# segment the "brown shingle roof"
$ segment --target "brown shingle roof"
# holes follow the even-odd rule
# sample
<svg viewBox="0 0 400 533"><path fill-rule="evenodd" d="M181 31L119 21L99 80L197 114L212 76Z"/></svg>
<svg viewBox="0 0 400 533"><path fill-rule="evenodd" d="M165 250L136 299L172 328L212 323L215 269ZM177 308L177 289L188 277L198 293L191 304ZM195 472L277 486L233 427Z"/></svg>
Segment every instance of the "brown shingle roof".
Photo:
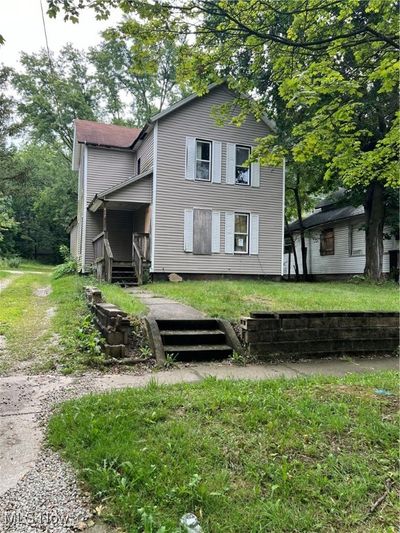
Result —
<svg viewBox="0 0 400 533"><path fill-rule="evenodd" d="M85 143L103 146L119 148L129 148L139 135L141 129L135 128L131 128L109 124L104 124L87 120L75 119L76 137L77 143Z"/></svg>

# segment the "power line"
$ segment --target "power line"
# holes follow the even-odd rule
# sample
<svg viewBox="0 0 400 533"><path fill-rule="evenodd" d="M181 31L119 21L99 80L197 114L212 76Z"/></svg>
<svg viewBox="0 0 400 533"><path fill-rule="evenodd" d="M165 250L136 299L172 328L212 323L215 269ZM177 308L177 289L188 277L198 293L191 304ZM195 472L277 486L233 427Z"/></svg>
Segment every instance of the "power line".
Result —
<svg viewBox="0 0 400 533"><path fill-rule="evenodd" d="M40 2L41 13L43 26L44 33L47 51L50 66L52 69L52 63L49 45L45 18L44 11L43 7L42 0L39 0Z"/></svg>

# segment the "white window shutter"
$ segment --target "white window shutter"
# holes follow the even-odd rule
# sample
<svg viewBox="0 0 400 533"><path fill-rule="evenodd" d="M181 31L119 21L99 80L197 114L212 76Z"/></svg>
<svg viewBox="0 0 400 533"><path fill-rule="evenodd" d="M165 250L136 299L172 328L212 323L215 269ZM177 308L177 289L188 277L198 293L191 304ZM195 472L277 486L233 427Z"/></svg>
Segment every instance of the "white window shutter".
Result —
<svg viewBox="0 0 400 533"><path fill-rule="evenodd" d="M259 251L259 215L257 214L250 214L250 247L249 251L251 255L258 255Z"/></svg>
<svg viewBox="0 0 400 533"><path fill-rule="evenodd" d="M225 212L225 253L230 254L234 253L234 212Z"/></svg>
<svg viewBox="0 0 400 533"><path fill-rule="evenodd" d="M235 174L236 152L236 145L232 143L227 143L226 166L226 184L235 184Z"/></svg>
<svg viewBox="0 0 400 533"><path fill-rule="evenodd" d="M185 209L184 212L184 252L193 252L193 209Z"/></svg>
<svg viewBox="0 0 400 533"><path fill-rule="evenodd" d="M193 137L186 137L186 171L185 175L186 179L191 180L195 180L196 158L196 139Z"/></svg>
<svg viewBox="0 0 400 533"><path fill-rule="evenodd" d="M260 185L260 165L259 161L255 162L251 162L251 186L255 187L259 187Z"/></svg>
<svg viewBox="0 0 400 533"><path fill-rule="evenodd" d="M220 251L220 212L218 211L212 211L212 253L219 253Z"/></svg>
<svg viewBox="0 0 400 533"><path fill-rule="evenodd" d="M222 152L222 143L218 141L213 141L212 144L212 183L221 183L221 174Z"/></svg>

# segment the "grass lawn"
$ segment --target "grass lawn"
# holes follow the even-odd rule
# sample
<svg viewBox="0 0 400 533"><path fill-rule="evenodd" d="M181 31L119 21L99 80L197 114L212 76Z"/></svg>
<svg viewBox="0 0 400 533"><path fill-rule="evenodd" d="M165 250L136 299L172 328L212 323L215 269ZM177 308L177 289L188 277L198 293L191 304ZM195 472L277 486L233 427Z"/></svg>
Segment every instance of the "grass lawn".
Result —
<svg viewBox="0 0 400 533"><path fill-rule="evenodd" d="M51 272L54 268L54 265L45 264L32 260L23 260L20 265L16 270L29 271Z"/></svg>
<svg viewBox="0 0 400 533"><path fill-rule="evenodd" d="M93 362L87 352L85 343L88 339L79 332L89 313L83 294L83 287L94 280L73 275L55 279L51 275L51 271L47 267L39 274L26 273L14 276L13 282L0 293L0 335L4 335L6 342L5 349L0 351L0 374L22 368L28 372L36 372L59 369L66 373L84 369ZM124 292L120 287L100 284L107 302L114 303L130 314L144 313L145 307L132 296ZM44 295L36 291L50 286L52 290ZM12 276L11 274L0 271L0 279Z"/></svg>
<svg viewBox="0 0 400 533"><path fill-rule="evenodd" d="M128 293L118 285L99 282L94 279L93 285L97 286L101 291L106 302L114 304L122 310L132 316L145 314L147 309L145 305L131 294Z"/></svg>
<svg viewBox="0 0 400 533"><path fill-rule="evenodd" d="M251 311L268 310L274 311L293 310L313 310L364 311L368 310L383 311L397 311L399 307L399 297L398 288L393 282L382 285L358 284L342 282L292 283L244 280L238 281L222 280L220 281L187 281L179 283L162 282L154 283L145 287L149 291L186 303L212 316L235 320L242 316L247 316Z"/></svg>
<svg viewBox="0 0 400 533"><path fill-rule="evenodd" d="M83 287L87 285L96 285L102 291L105 302L115 304L130 315L143 314L146 308L133 296L125 292L120 286L103 283L99 283L94 279L80 276L70 275L51 280L53 291L50 297L56 306L57 311L53 320L53 331L58 334L63 348L63 371L68 373L85 368L91 361L86 354L82 354L82 343L84 339L78 333L85 318L90 314L84 296Z"/></svg>
<svg viewBox="0 0 400 533"><path fill-rule="evenodd" d="M129 389L102 395L91 395L63 404L49 423L48 442L71 462L91 492L103 518L128 532L153 531L177 532L180 518L184 513L195 512L205 532L337 532L396 531L398 499L396 495L398 446L397 405L398 376L394 371L343 377L250 382L205 380L200 383L162 386L152 383L144 389ZM385 483L390 483L390 491L373 513L370 508L385 492ZM154 529L144 529L144 513L154 521ZM384 389L394 394L386 396L377 394L375 389Z"/></svg>
<svg viewBox="0 0 400 533"><path fill-rule="evenodd" d="M15 277L9 286L0 293L0 334L5 337L7 354L2 352L0 359L0 371L7 371L13 364L38 358L44 354L46 347L46 343L51 333L47 330L47 326L50 321L50 316L46 314L50 306L47 297L39 296L35 291L48 285L50 280L48 274L26 274Z"/></svg>

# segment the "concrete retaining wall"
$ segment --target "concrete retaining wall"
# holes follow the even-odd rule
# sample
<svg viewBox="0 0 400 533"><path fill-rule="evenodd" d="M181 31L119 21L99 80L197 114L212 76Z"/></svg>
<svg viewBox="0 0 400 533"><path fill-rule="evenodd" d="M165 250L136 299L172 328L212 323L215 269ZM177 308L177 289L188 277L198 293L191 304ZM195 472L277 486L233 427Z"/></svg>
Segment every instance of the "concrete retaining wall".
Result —
<svg viewBox="0 0 400 533"><path fill-rule="evenodd" d="M370 354L374 353L391 354L399 347L399 313L359 312L290 312L272 313L256 312L251 314L249 318L242 318L240 324L240 335L242 340L248 347L250 355L266 360L313 356L318 357L350 354Z"/></svg>

